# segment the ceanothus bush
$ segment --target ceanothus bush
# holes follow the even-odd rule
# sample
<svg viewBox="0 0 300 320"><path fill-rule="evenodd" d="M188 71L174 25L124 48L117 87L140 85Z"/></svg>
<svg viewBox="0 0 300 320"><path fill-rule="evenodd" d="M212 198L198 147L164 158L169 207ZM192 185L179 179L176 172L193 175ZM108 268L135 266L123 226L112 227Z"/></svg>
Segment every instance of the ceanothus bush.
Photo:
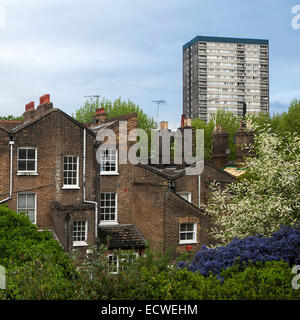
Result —
<svg viewBox="0 0 300 320"><path fill-rule="evenodd" d="M300 264L300 224L293 228L289 226L283 226L277 231L272 233L270 237L265 237L260 234L242 239L235 239L225 246L221 246L216 248L208 248L204 246L196 253L192 263L187 263L183 261L179 262L177 266L180 268L186 268L193 272L199 271L202 275L207 276L211 273L219 276L222 270L230 267L237 263L241 265L245 264L270 261L277 261L282 260L286 262L290 265Z"/></svg>

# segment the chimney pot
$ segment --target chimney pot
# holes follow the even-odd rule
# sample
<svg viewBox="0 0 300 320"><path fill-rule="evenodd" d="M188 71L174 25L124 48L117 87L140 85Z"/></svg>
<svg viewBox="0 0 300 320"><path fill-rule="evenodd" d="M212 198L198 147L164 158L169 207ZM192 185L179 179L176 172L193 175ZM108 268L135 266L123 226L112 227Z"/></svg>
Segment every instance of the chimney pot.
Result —
<svg viewBox="0 0 300 320"><path fill-rule="evenodd" d="M25 111L28 111L34 109L34 102L33 101L25 105Z"/></svg>
<svg viewBox="0 0 300 320"><path fill-rule="evenodd" d="M105 114L105 109L104 108L100 108L96 110L96 115Z"/></svg>
<svg viewBox="0 0 300 320"><path fill-rule="evenodd" d="M40 97L40 104L49 103L50 103L50 94L46 94Z"/></svg>
<svg viewBox="0 0 300 320"><path fill-rule="evenodd" d="M183 114L182 113L181 120L181 128L185 127L184 126L185 119L185 115Z"/></svg>
<svg viewBox="0 0 300 320"><path fill-rule="evenodd" d="M160 130L168 130L168 121L161 121L160 124Z"/></svg>
<svg viewBox="0 0 300 320"><path fill-rule="evenodd" d="M184 120L184 127L191 127L191 119L189 118L185 119Z"/></svg>
<svg viewBox="0 0 300 320"><path fill-rule="evenodd" d="M106 118L106 116L105 109L103 108L99 108L98 110L97 108L95 112L93 124L100 124L104 122L105 122Z"/></svg>

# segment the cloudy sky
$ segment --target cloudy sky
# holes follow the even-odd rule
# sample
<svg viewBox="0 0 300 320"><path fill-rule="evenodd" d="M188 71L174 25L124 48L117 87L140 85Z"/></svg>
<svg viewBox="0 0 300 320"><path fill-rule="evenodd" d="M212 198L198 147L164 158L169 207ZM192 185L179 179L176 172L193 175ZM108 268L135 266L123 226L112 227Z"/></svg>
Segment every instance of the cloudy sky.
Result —
<svg viewBox="0 0 300 320"><path fill-rule="evenodd" d="M286 111L292 98L299 97L300 51L300 30L292 29L291 22L293 17L292 8L300 2L285 0L150 0L80 0L0 0L0 115L18 115L23 113L25 104L33 100L37 105L40 96L49 92L55 106L71 114L86 101L84 96L98 94L109 99L122 98L131 100L141 106L148 115L155 116L157 107L152 101L163 98L168 102L160 108L159 120L169 120L172 128L179 125L182 108L182 46L197 35L270 39L270 91L271 113Z"/></svg>

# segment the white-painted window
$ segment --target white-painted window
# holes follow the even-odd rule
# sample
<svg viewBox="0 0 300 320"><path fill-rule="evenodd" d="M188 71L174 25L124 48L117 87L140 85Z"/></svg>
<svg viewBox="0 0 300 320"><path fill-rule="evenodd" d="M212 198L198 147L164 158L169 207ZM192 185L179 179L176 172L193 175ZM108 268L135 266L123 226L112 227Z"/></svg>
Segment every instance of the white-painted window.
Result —
<svg viewBox="0 0 300 320"><path fill-rule="evenodd" d="M109 271L114 274L117 274L119 271L119 262L117 256L116 256L113 254L109 254L108 257L109 267Z"/></svg>
<svg viewBox="0 0 300 320"><path fill-rule="evenodd" d="M37 149L35 148L21 147L22 148L18 148L18 174L27 173L36 173L37 171Z"/></svg>
<svg viewBox="0 0 300 320"><path fill-rule="evenodd" d="M179 227L179 243L182 244L197 243L197 224L195 223L181 223Z"/></svg>
<svg viewBox="0 0 300 320"><path fill-rule="evenodd" d="M118 153L116 149L112 149L106 148L108 149L101 150L100 155L100 174L103 175L111 175L118 174Z"/></svg>
<svg viewBox="0 0 300 320"><path fill-rule="evenodd" d="M64 165L63 176L63 189L78 189L79 187L79 158L76 156L64 156L64 160L63 167Z"/></svg>
<svg viewBox="0 0 300 320"><path fill-rule="evenodd" d="M36 194L34 193L19 193L18 196L17 206L17 210L20 214L20 212L26 212L28 215L31 222L36 223Z"/></svg>
<svg viewBox="0 0 300 320"><path fill-rule="evenodd" d="M86 246L87 244L87 227L88 229L87 221L74 221L73 224L73 246Z"/></svg>
<svg viewBox="0 0 300 320"><path fill-rule="evenodd" d="M100 224L116 224L117 222L117 194L115 193L101 193L100 196Z"/></svg>
<svg viewBox="0 0 300 320"><path fill-rule="evenodd" d="M191 202L191 193L189 192L178 192L177 194L187 201L190 202Z"/></svg>
<svg viewBox="0 0 300 320"><path fill-rule="evenodd" d="M117 256L113 254L109 254L108 257L109 267L109 271L114 274L116 274L120 271L124 271L124 266L125 268L127 263L128 264L134 263L135 260L138 259L139 256L137 252L133 252L133 253L124 254L120 257Z"/></svg>

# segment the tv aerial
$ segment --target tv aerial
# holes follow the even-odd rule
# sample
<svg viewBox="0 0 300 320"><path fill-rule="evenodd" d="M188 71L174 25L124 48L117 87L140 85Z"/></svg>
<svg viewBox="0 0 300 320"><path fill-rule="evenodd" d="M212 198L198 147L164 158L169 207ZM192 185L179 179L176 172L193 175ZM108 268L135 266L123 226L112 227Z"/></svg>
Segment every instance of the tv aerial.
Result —
<svg viewBox="0 0 300 320"><path fill-rule="evenodd" d="M152 102L157 104L157 114L156 121L158 125L158 121L159 109L160 104L165 104L166 102L167 101L160 99L162 100L153 100Z"/></svg>
<svg viewBox="0 0 300 320"><path fill-rule="evenodd" d="M100 95L90 95L86 96L83 96L90 99L91 101L92 104L95 99L99 99L100 97Z"/></svg>

